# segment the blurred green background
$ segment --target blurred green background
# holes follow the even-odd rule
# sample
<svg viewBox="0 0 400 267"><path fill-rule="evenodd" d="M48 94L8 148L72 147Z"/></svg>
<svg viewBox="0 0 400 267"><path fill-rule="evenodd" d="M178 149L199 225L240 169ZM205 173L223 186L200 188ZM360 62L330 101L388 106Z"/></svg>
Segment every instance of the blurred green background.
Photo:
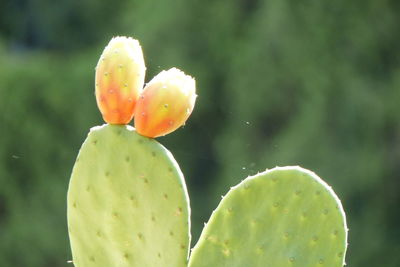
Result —
<svg viewBox="0 0 400 267"><path fill-rule="evenodd" d="M0 266L54 267L71 266L66 220L66 193L70 174L77 153L90 128L103 123L94 99L94 68L103 49L113 35L131 35L142 43L148 71L146 81L162 70L175 66L196 77L198 98L194 112L185 127L159 141L172 151L185 174L191 199L193 228L193 245L199 236L202 226L227 190L246 176L279 165L300 165L314 171L331 184L342 201L348 217L349 233L348 266L400 266L400 34L400 2L395 0L322 1L318 0L210 0L144 1L94 0L2 0L0 11Z"/></svg>

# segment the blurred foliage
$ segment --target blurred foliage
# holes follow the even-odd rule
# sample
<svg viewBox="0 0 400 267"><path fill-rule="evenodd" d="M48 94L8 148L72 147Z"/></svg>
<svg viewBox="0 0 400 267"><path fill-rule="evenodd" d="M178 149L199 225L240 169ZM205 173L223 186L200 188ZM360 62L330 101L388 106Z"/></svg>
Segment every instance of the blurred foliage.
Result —
<svg viewBox="0 0 400 267"><path fill-rule="evenodd" d="M400 200L400 65L399 52L400 2L393 0L318 1L314 0L291 1L287 0L154 1L34 0L5 0L0 11L0 266L58 267L71 265L66 263L70 258L66 221L66 194L69 177L76 155L90 127L103 123L97 110L93 93L94 67L103 48L113 35L128 35L139 39L143 47L148 70L147 81L161 70L175 66L196 77L199 96L194 113L184 128L158 140L172 151L186 176L192 203L193 245L197 240L203 224L227 190L248 175L279 165L299 165L313 170L331 184L343 202L348 218L350 234L347 262L349 266L400 266L400 215L398 211Z"/></svg>

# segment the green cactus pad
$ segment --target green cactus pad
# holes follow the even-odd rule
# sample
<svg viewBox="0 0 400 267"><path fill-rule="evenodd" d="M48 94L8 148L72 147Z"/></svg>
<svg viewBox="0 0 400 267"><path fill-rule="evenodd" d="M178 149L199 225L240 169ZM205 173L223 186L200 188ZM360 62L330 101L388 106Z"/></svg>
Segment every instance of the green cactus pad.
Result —
<svg viewBox="0 0 400 267"><path fill-rule="evenodd" d="M135 132L134 128L124 125L105 125L92 128L78 155L71 177L68 194L68 224L74 267L107 267L116 266L121 267L148 266L187 266L187 262L190 240L190 215L189 200L183 176L171 153L155 140L141 136Z"/></svg>
<svg viewBox="0 0 400 267"><path fill-rule="evenodd" d="M343 267L347 243L347 230L345 216L341 203L329 186L313 173L299 167L278 167L248 178L230 190L213 213L192 252L189 262L189 267L207 267L212 266L225 267L245 266L258 267L323 267Z"/></svg>

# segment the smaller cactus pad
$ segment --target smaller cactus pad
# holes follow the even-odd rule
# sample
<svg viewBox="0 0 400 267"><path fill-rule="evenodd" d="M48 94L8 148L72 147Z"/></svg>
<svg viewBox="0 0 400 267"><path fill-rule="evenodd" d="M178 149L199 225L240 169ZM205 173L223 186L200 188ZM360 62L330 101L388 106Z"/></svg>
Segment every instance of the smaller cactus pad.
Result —
<svg viewBox="0 0 400 267"><path fill-rule="evenodd" d="M187 266L187 260L190 242L189 201L183 176L171 153L156 141L137 134L133 127L118 125L106 125L92 128L80 151L73 170L68 193L68 224L74 267L107 267L116 266L121 267L144 266L148 267L171 266Z"/></svg>
<svg viewBox="0 0 400 267"><path fill-rule="evenodd" d="M339 267L343 267L347 243L347 229L344 212L341 203L330 187L312 172L298 167L277 167L246 179L230 190L213 213L192 252L189 262L189 267L207 267L211 266L226 267L243 267L247 266L258 267Z"/></svg>

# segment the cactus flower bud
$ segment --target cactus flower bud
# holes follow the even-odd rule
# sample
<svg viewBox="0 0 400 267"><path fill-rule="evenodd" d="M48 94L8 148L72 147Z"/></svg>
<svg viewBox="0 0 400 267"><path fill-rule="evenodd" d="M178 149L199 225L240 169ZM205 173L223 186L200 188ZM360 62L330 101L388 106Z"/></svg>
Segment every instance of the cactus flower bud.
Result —
<svg viewBox="0 0 400 267"><path fill-rule="evenodd" d="M127 124L131 121L134 114L134 109L144 84L145 66L141 46L137 40L127 37L114 37L104 50L99 60L96 68L95 83L95 92L98 107L105 121L111 124Z"/></svg>
<svg viewBox="0 0 400 267"><path fill-rule="evenodd" d="M195 80L176 68L173 68L167 71L163 71L156 76L147 84L139 98L135 111L135 127L138 133L145 136L153 138L165 135L175 130L184 124L190 115L194 107L196 97Z"/></svg>

